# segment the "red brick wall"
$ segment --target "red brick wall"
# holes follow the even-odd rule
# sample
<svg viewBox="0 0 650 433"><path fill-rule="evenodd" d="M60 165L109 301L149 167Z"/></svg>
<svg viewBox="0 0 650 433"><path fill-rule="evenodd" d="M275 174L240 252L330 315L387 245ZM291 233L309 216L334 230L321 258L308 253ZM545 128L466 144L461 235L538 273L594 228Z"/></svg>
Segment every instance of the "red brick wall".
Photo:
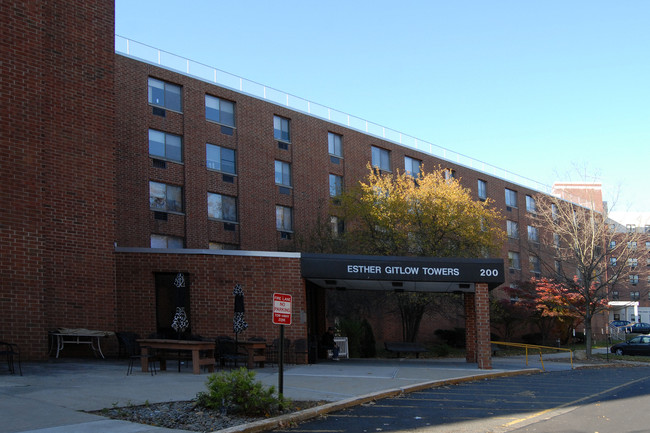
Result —
<svg viewBox="0 0 650 433"><path fill-rule="evenodd" d="M20 342L24 358L44 358L47 351L47 329L59 326L101 328L112 328L114 323L114 261L112 256L115 211L114 176L114 7L112 2L72 0L62 2L4 1L0 4L0 93L4 102L0 105L0 166L3 176L0 198L5 205L0 217L0 269L2 289L0 300L0 339Z"/></svg>
<svg viewBox="0 0 650 433"><path fill-rule="evenodd" d="M189 273L191 330L193 334L209 337L228 335L234 337L233 328L234 299L233 292L235 284L241 284L244 291L245 307L245 319L249 326L238 338L246 339L255 336L266 338L268 342L279 337L279 325L272 324L273 292L292 294L292 324L285 326L285 336L290 339L307 338L307 323L302 320L306 315L306 294L305 285L300 275L300 259L296 257L269 257L256 255L184 254L117 252L117 302L118 320L117 331L134 331L145 337L156 330L156 307L154 273L158 272L173 273L180 272Z"/></svg>
<svg viewBox="0 0 650 433"><path fill-rule="evenodd" d="M526 243L526 227L531 219L525 208L525 195L535 196L536 192L489 175L368 135L218 86L118 55L116 59L117 69L117 95L119 111L118 182L123 193L118 196L118 242L119 246L149 247L151 232L185 237L187 248L207 248L209 242L233 243L243 250L294 250L300 247L294 241L280 240L275 227L275 204L293 206L296 235L307 235L318 218L329 210L329 173L343 175L345 186L351 186L365 177L371 156L371 145L390 150L392 170L404 170L404 155L423 160L424 171L440 167L454 169L462 184L476 193L478 179L486 180L489 197L497 208L503 210L504 217L519 223L520 239L504 243L502 253L505 258L509 250L521 253L522 269L508 276L516 280L529 278L528 260L523 247ZM154 221L148 203L148 180L184 186L186 215L170 215L168 222ZM168 163L166 169L153 168L148 153L147 131L149 127L184 136L184 160L182 164ZM147 80L149 76L182 86L183 114L167 111L165 118L153 114L147 100ZM235 232L225 232L222 223L207 220L207 192L215 192L238 197L239 223ZM221 175L205 168L205 142L236 149L238 169L234 184L222 182ZM232 137L221 133L220 126L205 119L204 99L205 93L236 102L236 126ZM274 163L276 159L291 163L293 188L290 195L280 194L274 180ZM273 137L273 115L291 119L291 143L288 150L279 149L277 141ZM342 135L343 157L340 164L333 164L328 156L327 141L328 131ZM505 187L517 190L518 206L507 210L505 204Z"/></svg>

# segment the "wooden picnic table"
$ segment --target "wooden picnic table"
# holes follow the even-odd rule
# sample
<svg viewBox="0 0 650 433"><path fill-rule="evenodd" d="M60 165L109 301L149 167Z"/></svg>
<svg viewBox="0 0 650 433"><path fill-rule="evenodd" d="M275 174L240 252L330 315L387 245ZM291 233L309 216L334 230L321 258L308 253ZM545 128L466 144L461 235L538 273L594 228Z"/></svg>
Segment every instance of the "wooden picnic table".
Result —
<svg viewBox="0 0 650 433"><path fill-rule="evenodd" d="M141 364L143 372L148 372L149 364L148 355L149 357L149 349L160 349L182 351L191 351L192 355L192 368L194 374L200 374L200 366L206 366L209 372L214 372L215 358L214 356L215 342L211 341L187 340L161 339L138 339L137 341L141 347ZM166 360L164 356L160 358L160 370L166 370ZM200 357L202 352L208 356Z"/></svg>

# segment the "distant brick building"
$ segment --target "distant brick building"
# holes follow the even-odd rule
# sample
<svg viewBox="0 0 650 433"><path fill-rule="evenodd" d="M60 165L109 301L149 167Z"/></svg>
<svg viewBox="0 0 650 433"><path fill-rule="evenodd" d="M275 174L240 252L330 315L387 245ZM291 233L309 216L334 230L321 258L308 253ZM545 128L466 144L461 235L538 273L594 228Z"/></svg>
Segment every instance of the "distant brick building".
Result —
<svg viewBox="0 0 650 433"><path fill-rule="evenodd" d="M171 332L169 312L176 305L187 307L192 334L210 336L232 333L232 287L243 284L250 335L273 339L278 331L270 323L272 293L285 292L293 294L295 321L288 330L288 339L308 338L324 331L326 284L301 276L301 260L295 234L309 231L318 216L325 216L332 195L366 176L368 162L386 171L444 168L474 192L476 200L492 199L504 216L503 228L510 234L501 251L506 264L505 284L541 274L526 252L528 227L532 224L537 191L479 164L452 162L425 145L385 131L342 115L266 88L249 90L236 78L227 86L216 78L221 72L207 68L201 76L140 56L114 46L114 7L112 2L75 0L67 2L5 2L0 6L3 61L0 66L3 101L0 118L4 181L0 194L9 205L0 218L2 293L0 300L0 339L19 341L27 358L39 359L47 356L47 332L58 327L81 327L111 330L132 330L142 334ZM489 368L489 314L486 294L498 283L474 279L464 291L469 360ZM186 285L174 287L174 277L182 273Z"/></svg>

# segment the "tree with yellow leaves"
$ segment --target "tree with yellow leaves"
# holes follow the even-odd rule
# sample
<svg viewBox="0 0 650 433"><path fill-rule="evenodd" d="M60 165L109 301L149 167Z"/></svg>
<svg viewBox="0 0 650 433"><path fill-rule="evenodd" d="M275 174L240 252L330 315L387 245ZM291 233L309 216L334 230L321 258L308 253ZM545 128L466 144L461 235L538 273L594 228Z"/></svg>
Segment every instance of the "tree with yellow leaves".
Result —
<svg viewBox="0 0 650 433"><path fill-rule="evenodd" d="M431 172L422 172L415 177L407 173L380 173L369 166L368 177L356 186L345 191L333 201L330 211L344 226L346 230L329 230L322 223L312 234L311 241L304 249L315 252L399 256L457 257L465 258L498 256L505 235L500 224L501 216L489 200L483 201L474 200L469 189L462 186L459 179L447 177L445 170L439 168ZM414 341L423 315L436 298L428 293L397 293L397 304L402 322L403 341Z"/></svg>
<svg viewBox="0 0 650 433"><path fill-rule="evenodd" d="M491 206L491 202L474 200L469 189L462 186L457 178L447 178L445 170L439 169L427 173L422 172L416 177L406 173L379 173L370 168L367 178L356 187L343 192L340 199L340 209L333 209L345 223L346 230L342 237L347 253L405 256L454 257L486 257L499 254L504 234L500 226L501 214Z"/></svg>

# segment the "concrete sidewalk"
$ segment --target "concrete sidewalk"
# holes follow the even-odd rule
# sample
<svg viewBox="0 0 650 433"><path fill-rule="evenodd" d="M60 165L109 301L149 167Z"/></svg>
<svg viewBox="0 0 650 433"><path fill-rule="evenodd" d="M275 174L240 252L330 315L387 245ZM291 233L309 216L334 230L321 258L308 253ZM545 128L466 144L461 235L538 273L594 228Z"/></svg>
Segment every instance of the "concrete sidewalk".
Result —
<svg viewBox="0 0 650 433"><path fill-rule="evenodd" d="M204 391L208 373L193 375L190 368L183 366L179 373L174 363L169 363L168 370L154 376L138 371L126 377L126 360L59 359L40 363L23 363L23 376L9 375L4 369L0 374L0 433L27 432L53 433L102 432L127 433L162 433L182 430L172 430L110 419L83 412L107 408L168 401L192 400L199 391ZM493 358L493 370L479 370L475 364L467 364L464 359L373 359L332 361L308 365L285 365L283 372L284 395L294 400L324 400L333 402L325 407L311 409L322 413L389 395L429 386L436 382L459 380L535 371L541 368L540 362L530 357L528 367L523 357ZM256 379L267 385L278 387L278 367L256 369ZM553 362L545 356L544 365L547 371L572 368L568 362ZM242 426L228 431L247 431ZM313 417L316 413L305 413L304 417Z"/></svg>

